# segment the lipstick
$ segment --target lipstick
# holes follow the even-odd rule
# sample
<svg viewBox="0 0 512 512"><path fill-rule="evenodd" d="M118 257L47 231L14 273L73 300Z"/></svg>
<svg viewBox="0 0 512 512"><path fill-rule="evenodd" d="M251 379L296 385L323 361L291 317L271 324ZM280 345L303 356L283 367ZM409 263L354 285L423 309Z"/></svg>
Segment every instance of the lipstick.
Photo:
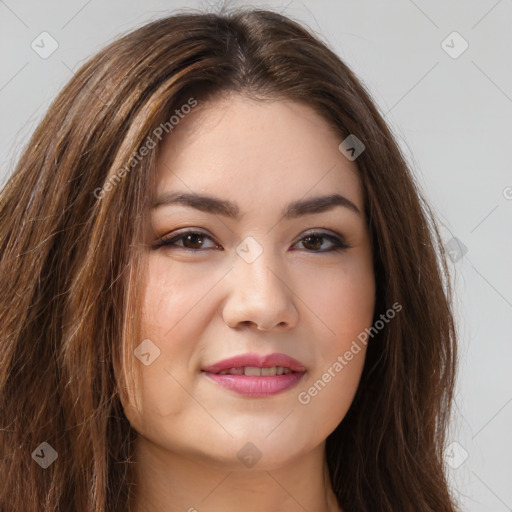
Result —
<svg viewBox="0 0 512 512"><path fill-rule="evenodd" d="M251 397L262 397L271 396L287 390L293 387L302 379L306 372L305 366L294 358L282 353L275 353L264 355L253 353L248 353L226 359L202 368L203 374L223 387L238 394Z"/></svg>

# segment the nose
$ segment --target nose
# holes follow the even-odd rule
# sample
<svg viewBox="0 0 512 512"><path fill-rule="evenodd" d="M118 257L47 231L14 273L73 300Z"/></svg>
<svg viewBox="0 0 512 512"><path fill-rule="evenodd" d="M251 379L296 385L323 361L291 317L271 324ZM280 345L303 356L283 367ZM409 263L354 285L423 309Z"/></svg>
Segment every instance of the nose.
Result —
<svg viewBox="0 0 512 512"><path fill-rule="evenodd" d="M224 304L222 314L224 321L229 327L238 328L256 325L257 330L288 329L296 325L298 318L298 313L294 300L293 285L283 270L282 265L278 265L275 259L271 258L270 251L264 251L255 261L249 263L238 257L234 268L227 276L229 289L227 299Z"/></svg>

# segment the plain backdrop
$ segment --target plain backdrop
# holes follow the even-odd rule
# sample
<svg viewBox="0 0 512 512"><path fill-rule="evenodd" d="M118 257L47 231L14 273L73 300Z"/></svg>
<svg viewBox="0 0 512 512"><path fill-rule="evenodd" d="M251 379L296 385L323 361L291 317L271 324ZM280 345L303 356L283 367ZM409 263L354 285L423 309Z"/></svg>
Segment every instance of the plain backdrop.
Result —
<svg viewBox="0 0 512 512"><path fill-rule="evenodd" d="M310 26L355 72L366 85L405 152L418 179L441 224L443 239L450 251L450 263L456 288L456 308L460 345L460 362L455 411L445 459L453 488L466 512L503 512L512 510L512 444L511 440L512 408L512 174L510 160L512 141L512 2L508 0L455 1L395 0L384 2L378 0L288 1L234 2L230 5L248 5L276 10ZM141 2L121 0L72 0L64 1L0 0L0 182L5 183L21 150L54 97L83 62L120 34L184 7L217 11L221 3L148 0Z"/></svg>

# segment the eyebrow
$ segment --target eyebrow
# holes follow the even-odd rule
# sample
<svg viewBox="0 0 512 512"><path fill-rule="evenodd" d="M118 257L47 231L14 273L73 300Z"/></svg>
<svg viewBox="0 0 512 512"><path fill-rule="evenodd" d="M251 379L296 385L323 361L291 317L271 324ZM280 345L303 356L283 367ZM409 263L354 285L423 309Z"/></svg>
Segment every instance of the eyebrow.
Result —
<svg viewBox="0 0 512 512"><path fill-rule="evenodd" d="M211 196L195 193L173 192L163 194L156 199L151 206L152 210L165 206L174 205L182 205L194 208L205 212L224 216L238 220L240 217L240 210L237 204L229 200L224 200ZM295 201L286 205L282 212L282 218L287 219L293 219L304 215L324 212L332 209L337 206L345 207L359 215L362 214L357 206L347 198L339 194L333 194L331 195L321 196Z"/></svg>

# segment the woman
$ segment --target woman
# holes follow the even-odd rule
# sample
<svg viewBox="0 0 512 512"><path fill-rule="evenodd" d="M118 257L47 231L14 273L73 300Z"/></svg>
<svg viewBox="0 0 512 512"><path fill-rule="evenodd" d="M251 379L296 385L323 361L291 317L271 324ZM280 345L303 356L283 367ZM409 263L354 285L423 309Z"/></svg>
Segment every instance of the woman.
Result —
<svg viewBox="0 0 512 512"><path fill-rule="evenodd" d="M152 511L163 510L244 511L455 511L441 458L453 389L456 355L449 278L436 224L393 137L362 84L329 48L296 22L270 11L249 10L222 14L177 14L151 23L116 40L86 63L58 96L26 148L0 199L1 299L0 391L2 462L1 510Z"/></svg>

